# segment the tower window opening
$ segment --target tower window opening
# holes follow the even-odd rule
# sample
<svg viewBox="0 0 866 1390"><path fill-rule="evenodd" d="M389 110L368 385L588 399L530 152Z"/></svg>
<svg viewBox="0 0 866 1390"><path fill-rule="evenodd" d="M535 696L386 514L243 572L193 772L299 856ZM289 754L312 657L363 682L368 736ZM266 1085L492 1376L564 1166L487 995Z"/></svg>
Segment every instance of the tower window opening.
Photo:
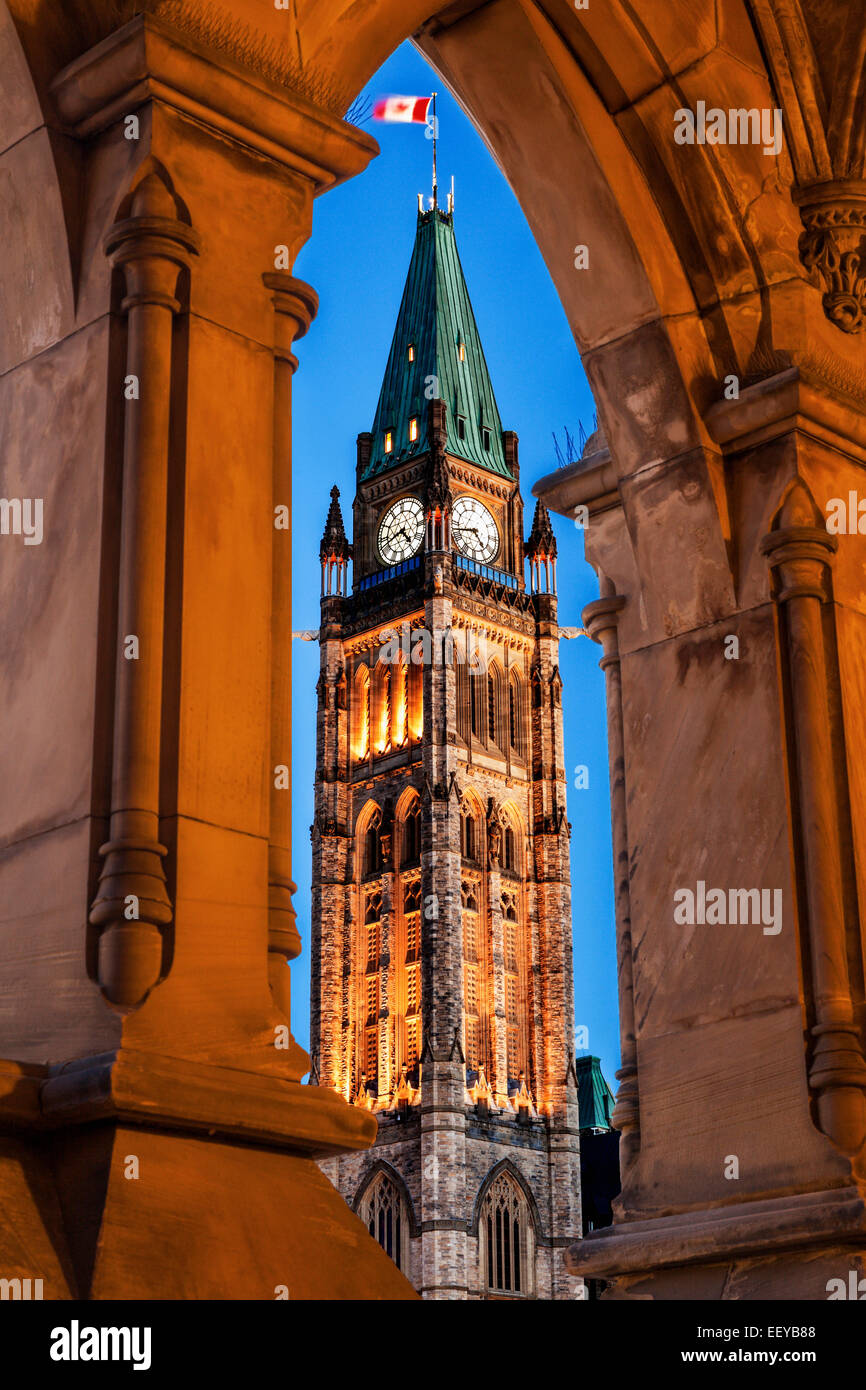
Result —
<svg viewBox="0 0 866 1390"><path fill-rule="evenodd" d="M474 860L476 856L475 849L475 822L471 813L468 809L461 813L461 854L464 859Z"/></svg>
<svg viewBox="0 0 866 1390"><path fill-rule="evenodd" d="M485 427L482 430L482 441L484 450L489 452L491 447L491 434L489 428Z"/></svg>
<svg viewBox="0 0 866 1390"><path fill-rule="evenodd" d="M368 1231L401 1271L406 1271L408 1264L408 1214L405 1202L395 1183L384 1173L380 1172L368 1188L357 1208L358 1214Z"/></svg>
<svg viewBox="0 0 866 1390"><path fill-rule="evenodd" d="M516 867L515 836L513 828L508 825L505 830L503 848L503 866L507 871L514 872Z"/></svg>
<svg viewBox="0 0 866 1390"><path fill-rule="evenodd" d="M407 351L407 358L409 363L414 362L415 358L415 347L414 343L409 343Z"/></svg>
<svg viewBox="0 0 866 1390"><path fill-rule="evenodd" d="M464 440L466 435L465 424L465 417L458 415L456 419L457 435L459 440Z"/></svg>
<svg viewBox="0 0 866 1390"><path fill-rule="evenodd" d="M372 818L364 834L363 849L363 878L381 873L381 849L379 833L381 818L377 812Z"/></svg>
<svg viewBox="0 0 866 1390"><path fill-rule="evenodd" d="M530 1292L529 1281L533 1260L533 1236L532 1223L525 1197L513 1179L503 1171L495 1178L483 1201L479 1233L485 1287L489 1294L522 1298Z"/></svg>
<svg viewBox="0 0 866 1390"><path fill-rule="evenodd" d="M465 342L461 340L458 345L458 350L459 360L462 362L466 360L466 353Z"/></svg>
<svg viewBox="0 0 866 1390"><path fill-rule="evenodd" d="M417 863L420 857L420 804L416 799L407 814L403 825L402 848L402 865L408 865Z"/></svg>
<svg viewBox="0 0 866 1390"><path fill-rule="evenodd" d="M417 441L419 430L419 424L417 416L409 419L409 440L412 442Z"/></svg>
<svg viewBox="0 0 866 1390"><path fill-rule="evenodd" d="M382 894L377 890L368 890L364 899L364 975L362 987L361 1008L363 1022L362 1045L362 1062L367 1081L376 1084L378 1076L379 1016L380 1001L380 966Z"/></svg>
<svg viewBox="0 0 866 1390"><path fill-rule="evenodd" d="M393 450L393 432L390 430L386 430L384 436L384 450L385 454L390 454Z"/></svg>

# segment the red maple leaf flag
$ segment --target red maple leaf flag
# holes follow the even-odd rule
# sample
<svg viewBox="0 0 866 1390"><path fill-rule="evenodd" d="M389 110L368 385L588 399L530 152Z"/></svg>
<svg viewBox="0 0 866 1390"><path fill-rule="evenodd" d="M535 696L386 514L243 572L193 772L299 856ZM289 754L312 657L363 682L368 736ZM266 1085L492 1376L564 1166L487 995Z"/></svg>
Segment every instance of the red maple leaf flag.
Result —
<svg viewBox="0 0 866 1390"><path fill-rule="evenodd" d="M428 112L431 101L431 97L399 96L393 95L376 100L373 111L374 118L380 121L427 124Z"/></svg>

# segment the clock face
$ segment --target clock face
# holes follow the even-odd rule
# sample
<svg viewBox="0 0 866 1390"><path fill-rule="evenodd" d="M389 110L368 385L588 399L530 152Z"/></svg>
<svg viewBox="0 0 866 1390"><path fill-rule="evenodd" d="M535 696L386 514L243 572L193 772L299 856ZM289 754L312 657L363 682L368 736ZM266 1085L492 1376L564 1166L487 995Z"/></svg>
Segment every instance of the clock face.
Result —
<svg viewBox="0 0 866 1390"><path fill-rule="evenodd" d="M420 547L424 536L424 516L422 504L417 497L404 497L388 509L381 520L378 535L378 548L381 557L386 564L396 564L414 555Z"/></svg>
<svg viewBox="0 0 866 1390"><path fill-rule="evenodd" d="M458 548L464 555L478 562L485 563L493 559L499 550L499 533L494 519L489 510L480 501L463 495L455 501L452 513L452 534Z"/></svg>

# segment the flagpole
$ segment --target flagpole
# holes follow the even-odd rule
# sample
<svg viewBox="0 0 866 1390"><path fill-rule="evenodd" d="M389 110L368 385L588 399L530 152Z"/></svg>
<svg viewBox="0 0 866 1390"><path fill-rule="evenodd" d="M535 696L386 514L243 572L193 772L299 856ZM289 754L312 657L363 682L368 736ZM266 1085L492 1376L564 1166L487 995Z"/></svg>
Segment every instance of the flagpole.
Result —
<svg viewBox="0 0 866 1390"><path fill-rule="evenodd" d="M437 170L437 162L436 162L437 150L436 91L432 95L433 129L433 133L432 142L433 146L432 155L432 181L433 203L435 209L438 205Z"/></svg>

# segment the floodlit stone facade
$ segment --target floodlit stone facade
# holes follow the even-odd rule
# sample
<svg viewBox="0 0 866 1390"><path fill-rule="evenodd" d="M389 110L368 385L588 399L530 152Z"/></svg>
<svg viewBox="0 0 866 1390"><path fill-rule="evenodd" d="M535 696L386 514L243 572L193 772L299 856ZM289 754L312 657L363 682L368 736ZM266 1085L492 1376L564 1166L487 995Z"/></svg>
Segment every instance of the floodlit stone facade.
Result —
<svg viewBox="0 0 866 1390"><path fill-rule="evenodd" d="M321 550L323 580L313 881L313 1042L319 1082L377 1116L380 1131L373 1151L326 1161L325 1170L426 1298L573 1297L581 1284L566 1271L562 1248L580 1229L577 1093L574 1067L570 882L555 588L556 544L543 504L524 544L516 436L501 429L456 250L452 215L435 208L419 214L416 242L372 434L359 436L352 595L345 581L350 552L335 487ZM443 394L420 413L420 384L433 378ZM487 420L476 440L470 427Z"/></svg>

